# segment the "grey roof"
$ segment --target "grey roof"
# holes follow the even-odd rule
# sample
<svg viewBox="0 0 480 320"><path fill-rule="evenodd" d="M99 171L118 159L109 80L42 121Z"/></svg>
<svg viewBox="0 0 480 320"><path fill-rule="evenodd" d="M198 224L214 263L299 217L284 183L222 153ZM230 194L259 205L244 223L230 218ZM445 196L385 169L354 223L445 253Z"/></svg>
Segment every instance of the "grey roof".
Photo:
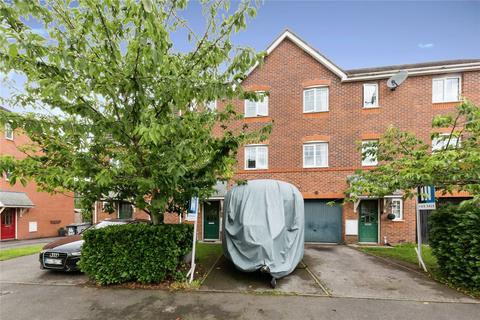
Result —
<svg viewBox="0 0 480 320"><path fill-rule="evenodd" d="M367 68L352 69L348 70L344 70L348 75L352 75L368 73L372 73L386 71L391 71L405 69L409 69L431 67L436 67L452 65L460 64L473 63L480 63L480 59L458 59L456 60L449 60L419 63L409 64L393 65L377 67Z"/></svg>
<svg viewBox="0 0 480 320"><path fill-rule="evenodd" d="M227 191L227 183L225 182L218 181L214 187L215 192L214 193L210 198L222 198L226 195Z"/></svg>
<svg viewBox="0 0 480 320"><path fill-rule="evenodd" d="M0 208L30 208L35 207L33 203L26 193L22 192L2 191L0 191Z"/></svg>

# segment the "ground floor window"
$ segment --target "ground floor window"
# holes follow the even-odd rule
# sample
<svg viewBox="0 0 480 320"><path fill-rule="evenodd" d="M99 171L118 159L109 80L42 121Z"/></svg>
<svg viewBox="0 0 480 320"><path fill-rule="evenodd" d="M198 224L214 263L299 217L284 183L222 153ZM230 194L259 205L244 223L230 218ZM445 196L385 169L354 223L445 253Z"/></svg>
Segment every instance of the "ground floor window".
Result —
<svg viewBox="0 0 480 320"><path fill-rule="evenodd" d="M393 220L403 220L403 203L402 199L392 199L391 202L391 213L396 216L395 217Z"/></svg>

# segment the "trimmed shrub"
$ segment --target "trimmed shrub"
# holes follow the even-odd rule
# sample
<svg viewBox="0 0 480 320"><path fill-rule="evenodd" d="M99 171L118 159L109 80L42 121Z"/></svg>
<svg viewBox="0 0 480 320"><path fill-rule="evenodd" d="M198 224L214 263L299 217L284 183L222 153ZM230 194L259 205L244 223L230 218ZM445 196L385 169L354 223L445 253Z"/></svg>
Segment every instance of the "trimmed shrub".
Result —
<svg viewBox="0 0 480 320"><path fill-rule="evenodd" d="M440 273L450 282L455 285L475 290L480 290L480 207L472 203L466 202L459 205L449 205L440 207L432 213L430 220L431 228L429 241L434 255L437 259Z"/></svg>
<svg viewBox="0 0 480 320"><path fill-rule="evenodd" d="M127 282L158 283L167 280L179 280L185 278L184 270L182 270L183 258L191 249L193 230L193 225L169 225L125 224L127 225L114 225L99 229L87 230L83 236L84 241L80 263L80 269L99 284L115 284Z"/></svg>

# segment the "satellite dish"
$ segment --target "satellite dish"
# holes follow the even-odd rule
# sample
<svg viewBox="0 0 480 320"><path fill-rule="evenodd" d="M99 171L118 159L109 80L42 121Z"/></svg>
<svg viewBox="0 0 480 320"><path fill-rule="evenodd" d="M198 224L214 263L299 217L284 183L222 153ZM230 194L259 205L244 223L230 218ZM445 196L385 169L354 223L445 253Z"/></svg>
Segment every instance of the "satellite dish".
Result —
<svg viewBox="0 0 480 320"><path fill-rule="evenodd" d="M388 88L393 91L402 83L407 79L408 75L408 71L404 70L401 70L396 74L391 77L387 80L387 84Z"/></svg>

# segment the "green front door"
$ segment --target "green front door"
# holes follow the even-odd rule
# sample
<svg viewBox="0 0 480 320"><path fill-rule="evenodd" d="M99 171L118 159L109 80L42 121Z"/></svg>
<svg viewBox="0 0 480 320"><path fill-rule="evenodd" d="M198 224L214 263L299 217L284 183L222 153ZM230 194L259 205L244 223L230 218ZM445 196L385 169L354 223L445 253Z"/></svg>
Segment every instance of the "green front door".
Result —
<svg viewBox="0 0 480 320"><path fill-rule="evenodd" d="M220 205L220 201L209 201L208 203L204 203L204 235L204 239L216 240L219 239L219 221Z"/></svg>
<svg viewBox="0 0 480 320"><path fill-rule="evenodd" d="M119 218L122 219L131 219L133 214L133 209L131 204L127 203L119 203Z"/></svg>
<svg viewBox="0 0 480 320"><path fill-rule="evenodd" d="M359 217L359 242L378 242L378 200L362 200L360 204Z"/></svg>

